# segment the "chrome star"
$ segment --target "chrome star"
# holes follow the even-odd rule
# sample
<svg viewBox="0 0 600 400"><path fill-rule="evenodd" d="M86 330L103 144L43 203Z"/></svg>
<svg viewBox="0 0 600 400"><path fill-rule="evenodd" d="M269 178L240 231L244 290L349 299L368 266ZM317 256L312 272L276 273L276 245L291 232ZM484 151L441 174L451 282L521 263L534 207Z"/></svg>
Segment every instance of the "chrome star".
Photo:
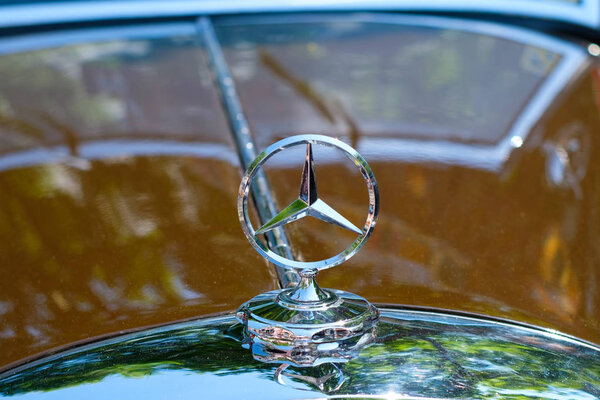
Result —
<svg viewBox="0 0 600 400"><path fill-rule="evenodd" d="M281 267L294 269L299 272L312 270L317 271L339 265L350 258L359 251L368 239L375 226L379 208L379 196L376 182L372 171L365 159L354 149L341 141L333 138L321 135L298 135L283 139L269 146L256 157L243 176L238 193L238 214L242 228L249 241L256 250L269 261ZM362 230L358 228L330 206L318 196L314 170L312 148L317 145L337 149L346 155L360 171L366 183L369 198L367 215ZM299 197L258 229L254 229L249 215L248 198L252 183L260 184L263 177L257 174L268 160L276 154L296 146L306 146L306 155L303 170ZM328 258L314 261L301 261L285 257L269 247L268 242L260 235L272 231L277 236L282 226L306 216L310 216L344 228L356 234L356 238L341 252Z"/></svg>
<svg viewBox="0 0 600 400"><path fill-rule="evenodd" d="M244 327L244 345L252 349L255 359L266 362L275 362L298 366L316 366L324 363L345 362L374 340L379 311L366 300L357 295L339 290L321 289L315 281L315 276L320 270L330 268L342 263L358 252L370 235L376 223L379 207L379 195L374 175L366 161L357 151L340 140L320 135L299 135L283 139L269 146L255 158L242 178L238 194L238 214L244 233L254 248L269 261L279 266L296 270L300 279L296 286L275 290L256 296L240 306L235 316ZM319 198L313 163L313 145L326 146L343 152L360 171L365 181L369 196L368 210L362 231ZM248 196L254 177L258 183L265 177L256 174L273 155L295 146L307 146L299 197L255 232L248 211ZM274 230L273 235L282 233L281 226L309 215L357 234L355 238L344 250L328 258L311 261L303 261L285 257L270 248L267 238L259 234ZM323 385L325 381L314 380L313 385ZM295 375L295 379L304 379Z"/></svg>
<svg viewBox="0 0 600 400"><path fill-rule="evenodd" d="M256 231L256 235L265 233L273 229L308 216L311 216L331 224L337 225L358 234L362 234L362 231L321 199L318 196L314 167L312 145L309 141L306 145L306 155L303 170L299 197Z"/></svg>

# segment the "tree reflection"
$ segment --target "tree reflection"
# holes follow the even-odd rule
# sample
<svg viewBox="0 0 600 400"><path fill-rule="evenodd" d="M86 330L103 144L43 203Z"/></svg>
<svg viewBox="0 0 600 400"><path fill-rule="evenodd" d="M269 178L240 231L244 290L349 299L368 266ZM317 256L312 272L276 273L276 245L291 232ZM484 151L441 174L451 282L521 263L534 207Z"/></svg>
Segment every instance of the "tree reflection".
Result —
<svg viewBox="0 0 600 400"><path fill-rule="evenodd" d="M232 308L253 295L273 288L274 281L263 262L246 243L235 214L235 189L239 183L238 168L219 152L232 151L230 137L193 24L179 24L152 30L152 38L143 38L149 27L84 31L87 43L70 44L68 33L64 46L24 52L21 38L5 38L2 44L22 51L0 56L0 241L0 365L61 345L102 334ZM200 156L160 156L164 142L183 148L195 148ZM144 146L153 146L152 156L142 157ZM89 156L92 146L101 146L101 150ZM48 39L46 32L39 37L41 43ZM56 32L52 37L60 41L62 33ZM37 36L31 35L26 42L32 43Z"/></svg>
<svg viewBox="0 0 600 400"><path fill-rule="evenodd" d="M318 387L310 382L318 382L333 371L327 365L314 368L288 367L286 378L311 390L340 396L353 394L414 396L441 398L497 398L524 399L528 398L577 399L595 398L600 392L600 368L597 351L576 343L513 327L472 323L465 325L458 320L448 325L424 318L400 323L382 322L378 328L379 342L361 351L358 357L344 364L336 364L344 378L341 386ZM254 360L250 351L242 348L237 338L241 337L241 327L227 318L194 322L166 329L160 329L94 345L67 354L57 359L39 363L0 381L0 393L9 396L35 391L55 390L85 383L101 382L105 377L117 374L129 378L149 377L154 374L181 371L222 376L258 373L258 380L272 380L278 365L261 363Z"/></svg>
<svg viewBox="0 0 600 400"><path fill-rule="evenodd" d="M253 293L269 289L265 282L271 282L266 269L238 231L233 190L238 179L236 170L227 163L181 157L140 157L90 162L87 170L59 164L8 171L0 174L0 266L3 277L0 281L0 304L4 304L0 341L2 358L29 355L33 349L69 342L105 332L194 315L200 305L229 304L233 297L239 304ZM239 256L248 262L243 265L239 263ZM253 262L257 264L254 269L246 266ZM187 309L176 308L185 304Z"/></svg>

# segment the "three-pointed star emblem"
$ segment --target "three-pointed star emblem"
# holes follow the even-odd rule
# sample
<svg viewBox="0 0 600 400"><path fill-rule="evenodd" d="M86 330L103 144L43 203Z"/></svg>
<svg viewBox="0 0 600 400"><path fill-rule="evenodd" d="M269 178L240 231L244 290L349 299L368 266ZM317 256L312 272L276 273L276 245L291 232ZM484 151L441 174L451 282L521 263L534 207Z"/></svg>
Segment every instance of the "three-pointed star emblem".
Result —
<svg viewBox="0 0 600 400"><path fill-rule="evenodd" d="M300 193L299 197L256 231L256 234L262 234L271 230L307 216L311 216L326 222L337 225L358 234L362 234L362 231L318 197L313 162L312 146L310 142L307 145L305 160L302 175Z"/></svg>

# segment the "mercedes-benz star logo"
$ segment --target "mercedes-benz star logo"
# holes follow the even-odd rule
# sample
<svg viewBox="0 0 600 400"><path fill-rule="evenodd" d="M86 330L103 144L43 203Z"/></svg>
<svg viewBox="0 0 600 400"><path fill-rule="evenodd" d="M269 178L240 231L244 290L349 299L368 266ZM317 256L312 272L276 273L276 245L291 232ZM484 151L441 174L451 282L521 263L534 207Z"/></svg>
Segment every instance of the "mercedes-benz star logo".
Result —
<svg viewBox="0 0 600 400"><path fill-rule="evenodd" d="M379 203L379 198L377 186L373 173L365 160L357 151L339 140L320 135L300 135L284 139L270 146L257 157L247 170L241 182L238 199L238 212L242 227L249 241L258 252L272 262L283 267L294 268L299 270L310 269L320 270L332 267L345 261L354 255L364 244L374 228L378 213ZM362 230L357 227L330 206L318 196L315 174L312 147L315 143L340 149L349 157L360 170L367 184L369 195L369 207L365 224ZM257 230L255 232L248 215L248 194L252 180L256 173L267 160L275 154L288 148L302 144L306 144L306 153L302 175L299 197ZM345 250L333 257L321 261L304 262L287 259L269 249L266 244L262 242L258 236L271 230L307 216L311 216L331 224L337 225L359 235Z"/></svg>
<svg viewBox="0 0 600 400"><path fill-rule="evenodd" d="M329 223L337 225L361 235L362 231L318 197L313 162L312 143L307 141L306 148L306 155L303 170L299 198L294 201L287 207L256 231L256 234L261 234L280 226L307 216L311 216Z"/></svg>

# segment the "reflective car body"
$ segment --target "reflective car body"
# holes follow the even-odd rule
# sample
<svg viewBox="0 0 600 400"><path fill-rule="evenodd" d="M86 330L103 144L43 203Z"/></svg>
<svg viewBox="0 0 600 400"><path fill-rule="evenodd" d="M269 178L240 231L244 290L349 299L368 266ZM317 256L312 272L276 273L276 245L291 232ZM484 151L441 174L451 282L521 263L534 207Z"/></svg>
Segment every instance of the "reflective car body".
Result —
<svg viewBox="0 0 600 400"><path fill-rule="evenodd" d="M378 180L382 201L380 219L370 243L347 264L319 274L320 286L352 291L375 303L393 305L386 323L419 319L417 333L394 333L419 343L382 343L416 364L384 370L392 377L372 391L346 380L326 390L311 382L311 394L383 396L385 385L420 371L427 376L417 387L404 386L391 394L430 397L540 396L544 393L567 398L599 396L596 346L600 341L597 244L599 231L598 107L598 47L593 41L598 24L597 2L549 3L534 13L527 2L514 13L501 4L471 10L465 5L366 5L355 14L343 3L283 10L272 4L242 15L238 9L183 2L169 11L148 3L72 3L73 15L60 17L54 4L6 5L0 42L0 335L0 393L8 397L103 380L134 379L136 372L161 377L161 371L206 371L183 361L212 356L189 341L170 344L168 337L177 338L178 325L146 332L145 327L231 312L253 295L290 284L296 277L265 263L249 246L239 227L235 208L239 180L252 149L260 150L287 135L316 133L339 137L367 158ZM358 176L340 156L324 151L315 153L320 193L351 219L362 219L367 194ZM304 219L284 231L296 259L318 260L344 248L351 234ZM275 157L267 170L271 191L255 194L259 215L262 198L282 206L295 198L302 156ZM262 373L271 380L275 367L254 362L234 340L221 363L204 364L216 377ZM184 336L235 338L235 325L229 316L184 323ZM516 376L547 359L536 353L541 342L556 362L521 385L496 376L513 367ZM165 331L165 352L138 362L145 350L126 346ZM221 397L262 393L225 391L252 378L224 382L198 381L191 387L222 387ZM112 370L88 362L102 345L118 346L109 359ZM576 379L557 374L549 384L534 386L552 370L570 367L586 373ZM492 368L495 352L509 354L508 342L532 357L509 357ZM447 326L470 326L472 320L455 312L479 315L480 331L450 330ZM64 370L61 363L82 354L84 369ZM176 389L159 381L152 394L160 398ZM44 383L31 378L54 368L59 371ZM440 360L449 363L443 380L432 366ZM478 343L476 357L447 337L458 344ZM428 341L432 320L442 340ZM97 340L133 330L141 332L103 342ZM435 391L448 384L474 391ZM488 381L496 378L508 383L500 389ZM507 331L497 318L515 321ZM116 354L135 354L124 362ZM434 348L436 356L418 358ZM278 393L297 398L301 392ZM481 344L485 337L500 340Z"/></svg>

